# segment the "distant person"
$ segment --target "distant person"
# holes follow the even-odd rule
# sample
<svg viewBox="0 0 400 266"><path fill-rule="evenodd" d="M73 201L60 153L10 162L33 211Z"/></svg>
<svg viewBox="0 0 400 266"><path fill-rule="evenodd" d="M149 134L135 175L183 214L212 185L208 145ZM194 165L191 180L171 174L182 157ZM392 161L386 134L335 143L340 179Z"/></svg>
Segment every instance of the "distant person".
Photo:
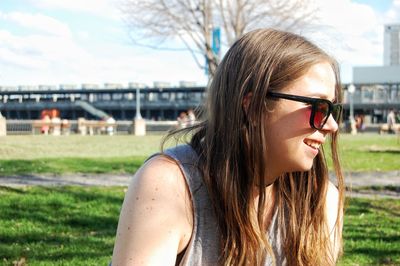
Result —
<svg viewBox="0 0 400 266"><path fill-rule="evenodd" d="M363 132L365 128L364 121L364 115L356 115L355 118L356 128L358 132Z"/></svg>
<svg viewBox="0 0 400 266"><path fill-rule="evenodd" d="M62 119L61 124L61 131L63 135L69 135L70 131L70 124L68 119Z"/></svg>
<svg viewBox="0 0 400 266"><path fill-rule="evenodd" d="M181 112L177 119L178 123L178 128L183 129L181 128L186 128L188 124L189 119L187 113L185 112Z"/></svg>
<svg viewBox="0 0 400 266"><path fill-rule="evenodd" d="M396 119L396 124L400 123L400 112L398 111L396 112L396 116L395 121Z"/></svg>
<svg viewBox="0 0 400 266"><path fill-rule="evenodd" d="M185 129L172 133L171 137L185 136L191 138L188 143L177 145L149 158L136 173L130 184L123 203L117 231L112 261L112 265L250 265L294 265L327 266L335 265L340 254L343 218L344 182L337 154L337 133L342 107L337 101L342 93L337 62L322 50L303 37L292 33L269 29L260 29L245 34L232 45L219 65L208 89L208 98L203 121ZM329 181L329 173L322 144L329 141L331 145L332 169L336 176L336 186Z"/></svg>
<svg viewBox="0 0 400 266"><path fill-rule="evenodd" d="M77 122L78 124L77 129L77 133L81 134L82 135L86 135L88 132L87 120L83 117L79 117L81 118L78 118Z"/></svg>
<svg viewBox="0 0 400 266"><path fill-rule="evenodd" d="M116 121L112 116L109 116L105 118L105 121L107 125L106 130L107 134L109 135L113 135L114 133L114 129Z"/></svg>
<svg viewBox="0 0 400 266"><path fill-rule="evenodd" d="M57 136L60 135L61 135L61 121L60 117L56 116L55 116L51 118L52 130L52 134Z"/></svg>
<svg viewBox="0 0 400 266"><path fill-rule="evenodd" d="M7 134L7 127L6 118L4 117L3 116L1 112L0 113L0 136L6 136Z"/></svg>
<svg viewBox="0 0 400 266"><path fill-rule="evenodd" d="M394 109L390 109L389 113L387 115L387 119L388 131L390 134L394 134L395 133L394 128L394 127L396 124L396 119Z"/></svg>
<svg viewBox="0 0 400 266"><path fill-rule="evenodd" d="M45 114L42 119L42 125L41 130L42 134L47 135L49 134L51 122L51 119L49 115Z"/></svg>
<svg viewBox="0 0 400 266"><path fill-rule="evenodd" d="M187 115L188 121L189 126L193 126L195 124L196 118L195 114L193 110L194 109L190 109L187 111Z"/></svg>

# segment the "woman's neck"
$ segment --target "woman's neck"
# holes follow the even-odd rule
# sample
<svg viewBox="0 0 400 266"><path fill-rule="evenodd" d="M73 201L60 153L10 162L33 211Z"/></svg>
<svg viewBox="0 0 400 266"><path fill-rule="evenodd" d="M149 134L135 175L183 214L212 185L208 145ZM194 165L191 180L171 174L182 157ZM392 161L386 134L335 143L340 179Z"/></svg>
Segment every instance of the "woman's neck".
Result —
<svg viewBox="0 0 400 266"><path fill-rule="evenodd" d="M273 217L275 208L275 199L274 194L273 185L268 185L270 186L265 187L264 193L265 197L264 206L264 225L266 229L268 228L271 221ZM256 214L258 211L259 196L260 192L258 187L257 186L253 191L254 206L255 208Z"/></svg>

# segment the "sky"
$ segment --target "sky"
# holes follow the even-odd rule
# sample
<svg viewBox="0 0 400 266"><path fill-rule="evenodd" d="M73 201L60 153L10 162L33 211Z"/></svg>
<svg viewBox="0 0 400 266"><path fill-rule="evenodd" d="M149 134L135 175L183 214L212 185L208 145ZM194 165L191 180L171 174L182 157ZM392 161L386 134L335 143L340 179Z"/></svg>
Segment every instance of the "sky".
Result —
<svg viewBox="0 0 400 266"><path fill-rule="evenodd" d="M137 82L152 86L154 81L167 82L173 86L178 85L180 81L194 82L198 85L206 85L207 77L203 70L199 68L188 51L177 51L157 50L135 46L122 19L119 6L120 0L0 0L0 86L78 84L89 83L93 84L116 83L126 85L130 82ZM303 34L331 54L339 61L341 67L342 81L346 83L352 83L352 66L375 66L383 65L383 25L391 23L400 23L400 0L313 0L318 9L316 24Z"/></svg>

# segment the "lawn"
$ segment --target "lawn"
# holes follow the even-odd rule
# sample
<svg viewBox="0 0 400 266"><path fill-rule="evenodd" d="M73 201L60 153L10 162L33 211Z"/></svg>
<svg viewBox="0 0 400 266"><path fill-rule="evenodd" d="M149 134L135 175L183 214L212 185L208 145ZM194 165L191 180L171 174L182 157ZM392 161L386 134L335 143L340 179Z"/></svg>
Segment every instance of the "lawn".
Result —
<svg viewBox="0 0 400 266"><path fill-rule="evenodd" d="M143 137L126 135L122 136L85 136L74 135L70 136L8 136L1 138L0 159L0 175L10 175L44 173L133 173L147 156L160 150L161 135L150 135ZM361 134L355 136L344 134L340 137L340 144L341 160L345 171L394 171L400 169L400 138L393 135ZM329 149L326 146L327 154Z"/></svg>
<svg viewBox="0 0 400 266"><path fill-rule="evenodd" d="M125 187L100 188L92 187L88 188L80 187L57 187L47 188L41 187L21 188L17 189L0 187L0 195L2 199L0 203L0 258L4 265L12 265L14 261L20 261L24 260L30 265L107 265L111 258L119 212L122 203ZM349 203L346 214L344 226L345 252L339 265L400 265L400 225L399 221L400 211L400 200L384 199L360 199L352 198Z"/></svg>
<svg viewBox="0 0 400 266"><path fill-rule="evenodd" d="M4 265L13 265L14 261L24 260L30 265L106 265L110 261L118 219L120 206L121 206L125 188L98 188L64 187L52 188L34 187L27 189L15 189L2 187L0 191L1 200L0 205L0 258Z"/></svg>
<svg viewBox="0 0 400 266"><path fill-rule="evenodd" d="M61 136L27 135L16 136L10 135L11 136L0 137L1 146L0 151L0 158L14 160L19 159L30 160L48 158L56 159L61 158L106 158L143 156L147 156L160 149L160 141L163 135L148 135L143 137L131 135L119 135L111 136L105 135L83 136L79 135Z"/></svg>
<svg viewBox="0 0 400 266"><path fill-rule="evenodd" d="M107 265L111 257L118 217L124 194L125 187L52 187L8 188L0 187L0 258L4 265L11 265L15 262L24 260L30 265ZM145 137L127 136L78 136L9 136L0 138L1 143L0 154L0 175L36 174L45 173L134 173L146 157L160 149L161 135L150 135ZM400 200L386 199L360 199L352 198L349 203L345 218L344 236L345 242L345 254L339 265L400 265L400 221ZM361 134L356 136L342 135L340 141L341 160L346 171L391 171L400 169L400 140L392 135Z"/></svg>
<svg viewBox="0 0 400 266"><path fill-rule="evenodd" d="M344 255L339 265L400 265L400 199L371 199L351 198L345 214L344 229Z"/></svg>
<svg viewBox="0 0 400 266"><path fill-rule="evenodd" d="M124 194L125 187L52 187L10 188L0 187L0 258L4 265L11 265L15 262L25 261L30 265L107 265L111 257L118 217ZM11 175L56 173L54 174L77 173L134 173L149 155L160 150L161 135L149 135L145 137L127 136L8 136L0 138L0 176ZM345 253L339 265L400 265L400 199L365 199L351 198L346 212L344 229ZM400 139L393 135L362 134L355 136L345 134L340 137L339 147L341 154L341 160L345 171L400 171Z"/></svg>
<svg viewBox="0 0 400 266"><path fill-rule="evenodd" d="M400 170L400 136L391 135L365 134L352 135L346 134L340 135L339 149L341 156L341 161L344 169L348 171L389 171Z"/></svg>
<svg viewBox="0 0 400 266"><path fill-rule="evenodd" d="M160 150L160 145L161 135L150 135L143 137L126 135L118 136L106 136L102 135L92 136L82 136L78 135L64 136L39 136L7 136L0 139L2 145L0 149L0 176L10 175L27 174L53 173L57 174L68 173L134 173L148 156Z"/></svg>

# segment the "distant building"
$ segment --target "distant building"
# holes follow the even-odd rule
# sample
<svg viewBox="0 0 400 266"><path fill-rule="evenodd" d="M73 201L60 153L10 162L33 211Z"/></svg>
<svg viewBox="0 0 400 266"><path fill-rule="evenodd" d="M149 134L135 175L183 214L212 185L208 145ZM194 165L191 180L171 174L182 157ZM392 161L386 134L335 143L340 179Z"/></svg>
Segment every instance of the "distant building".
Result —
<svg viewBox="0 0 400 266"><path fill-rule="evenodd" d="M384 65L387 66L400 65L400 24L391 24L389 25L385 25L384 34Z"/></svg>
<svg viewBox="0 0 400 266"><path fill-rule="evenodd" d="M389 24L384 26L384 66L358 66L353 68L353 83L358 84L396 84L397 87L400 83L400 24Z"/></svg>
<svg viewBox="0 0 400 266"><path fill-rule="evenodd" d="M354 105L354 115L363 115L365 123L386 123L386 116L390 109L400 110L400 24L384 25L384 53L383 57L384 65L378 66L361 66L353 67L353 80L356 90L351 94L346 88L344 92L344 98L346 118L350 107L350 96Z"/></svg>
<svg viewBox="0 0 400 266"><path fill-rule="evenodd" d="M356 84L382 84L391 83L391 84L395 83L400 84L400 65L392 65L390 66L377 66L357 67L353 67L353 82Z"/></svg>

